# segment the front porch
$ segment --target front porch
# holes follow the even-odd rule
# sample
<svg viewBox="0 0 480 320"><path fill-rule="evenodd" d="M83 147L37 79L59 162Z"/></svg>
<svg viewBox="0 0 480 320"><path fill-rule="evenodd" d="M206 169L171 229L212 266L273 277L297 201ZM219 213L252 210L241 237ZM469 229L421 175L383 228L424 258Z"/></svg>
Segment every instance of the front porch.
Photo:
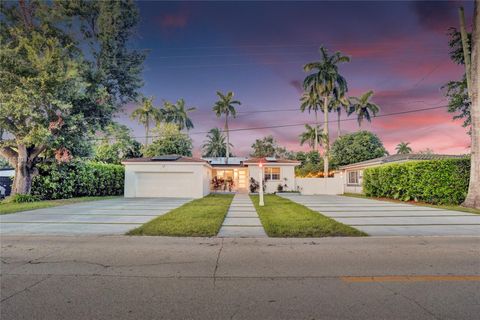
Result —
<svg viewBox="0 0 480 320"><path fill-rule="evenodd" d="M242 193L248 191L248 169L245 167L231 167L227 168L218 168L212 169L212 179L210 184L210 188L212 192L237 192Z"/></svg>

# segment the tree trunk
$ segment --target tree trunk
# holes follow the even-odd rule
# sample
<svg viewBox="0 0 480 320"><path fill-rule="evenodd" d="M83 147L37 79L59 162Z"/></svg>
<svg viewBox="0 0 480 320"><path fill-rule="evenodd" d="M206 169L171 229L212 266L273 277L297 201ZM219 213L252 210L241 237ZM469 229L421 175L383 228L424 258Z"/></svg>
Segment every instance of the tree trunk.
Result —
<svg viewBox="0 0 480 320"><path fill-rule="evenodd" d="M228 115L226 115L225 124L225 128L227 140L226 147L226 164L228 164L229 160L229 138L228 121Z"/></svg>
<svg viewBox="0 0 480 320"><path fill-rule="evenodd" d="M315 131L314 150L317 151L318 151L318 117L317 110L315 110Z"/></svg>
<svg viewBox="0 0 480 320"><path fill-rule="evenodd" d="M18 145L18 153L16 161L15 170L15 174L12 191L12 195L19 194L30 194L31 189L34 170L33 169L33 160L29 158L27 147L24 145Z"/></svg>
<svg viewBox="0 0 480 320"><path fill-rule="evenodd" d="M338 116L337 119L337 137L339 138L341 135L341 125L340 121L341 115L341 110L340 107L337 111Z"/></svg>
<svg viewBox="0 0 480 320"><path fill-rule="evenodd" d="M329 154L329 134L328 113L328 98L326 95L324 98L324 151L324 178L328 178L329 162L329 158L328 160Z"/></svg>
<svg viewBox="0 0 480 320"><path fill-rule="evenodd" d="M480 209L480 100L479 91L480 81L479 77L480 53L480 0L476 0L474 6L474 11L472 37L472 43L473 47L472 51L471 68L471 111L471 137L472 141L471 146L471 160L470 179L467 197L463 205L467 207L478 208Z"/></svg>
<svg viewBox="0 0 480 320"><path fill-rule="evenodd" d="M146 122L145 126L146 130L145 145L146 148L148 145L149 128L149 118L147 114L146 118Z"/></svg>

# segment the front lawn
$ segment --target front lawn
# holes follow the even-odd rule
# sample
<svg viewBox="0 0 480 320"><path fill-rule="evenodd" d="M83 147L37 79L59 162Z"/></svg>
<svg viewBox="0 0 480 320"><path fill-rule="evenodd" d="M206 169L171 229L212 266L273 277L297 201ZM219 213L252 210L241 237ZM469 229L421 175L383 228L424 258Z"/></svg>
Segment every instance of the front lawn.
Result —
<svg viewBox="0 0 480 320"><path fill-rule="evenodd" d="M407 201L409 202L389 198L385 198L369 197L363 194L345 193L344 196L360 198L392 202L397 203L410 204L420 206L425 206L445 210L449 210L458 211L476 214L480 214L480 209L468 208L457 205L436 205L423 202Z"/></svg>
<svg viewBox="0 0 480 320"><path fill-rule="evenodd" d="M171 236L208 237L216 236L218 233L233 199L233 194L211 194L203 198L195 200L185 204L180 207L173 210L164 215L154 219L127 233L129 235Z"/></svg>
<svg viewBox="0 0 480 320"><path fill-rule="evenodd" d="M266 206L260 207L258 204L258 195L250 195L266 233L271 237L318 237L341 236L364 236L368 235L363 232L324 216L304 206L287 199L274 195L265 195L264 200Z"/></svg>
<svg viewBox="0 0 480 320"><path fill-rule="evenodd" d="M53 200L48 200L32 202L20 203L8 202L4 201L0 202L0 215L12 213L37 209L53 207L82 202L99 200L103 200L115 198L118 198L118 196L92 196L88 197L80 197L67 199Z"/></svg>

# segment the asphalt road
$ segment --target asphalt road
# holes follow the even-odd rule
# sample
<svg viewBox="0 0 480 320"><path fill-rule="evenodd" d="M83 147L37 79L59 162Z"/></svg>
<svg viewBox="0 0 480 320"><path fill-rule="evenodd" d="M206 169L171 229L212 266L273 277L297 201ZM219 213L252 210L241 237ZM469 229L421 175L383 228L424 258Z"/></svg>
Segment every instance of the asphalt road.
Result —
<svg viewBox="0 0 480 320"><path fill-rule="evenodd" d="M244 239L133 237L117 236L25 237L1 236L1 319L244 319L477 319L480 312L480 237L429 237L290 239Z"/></svg>

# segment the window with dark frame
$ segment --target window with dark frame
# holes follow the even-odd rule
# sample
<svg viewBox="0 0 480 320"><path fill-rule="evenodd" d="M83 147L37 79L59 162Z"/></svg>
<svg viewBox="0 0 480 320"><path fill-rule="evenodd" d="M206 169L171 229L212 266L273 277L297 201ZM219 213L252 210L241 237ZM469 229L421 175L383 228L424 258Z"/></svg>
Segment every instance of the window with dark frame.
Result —
<svg viewBox="0 0 480 320"><path fill-rule="evenodd" d="M359 184L359 176L358 171L350 171L348 174L348 184L355 184L355 185Z"/></svg>
<svg viewBox="0 0 480 320"><path fill-rule="evenodd" d="M278 167L265 167L264 169L264 173L265 181L274 180L280 180L280 168Z"/></svg>

